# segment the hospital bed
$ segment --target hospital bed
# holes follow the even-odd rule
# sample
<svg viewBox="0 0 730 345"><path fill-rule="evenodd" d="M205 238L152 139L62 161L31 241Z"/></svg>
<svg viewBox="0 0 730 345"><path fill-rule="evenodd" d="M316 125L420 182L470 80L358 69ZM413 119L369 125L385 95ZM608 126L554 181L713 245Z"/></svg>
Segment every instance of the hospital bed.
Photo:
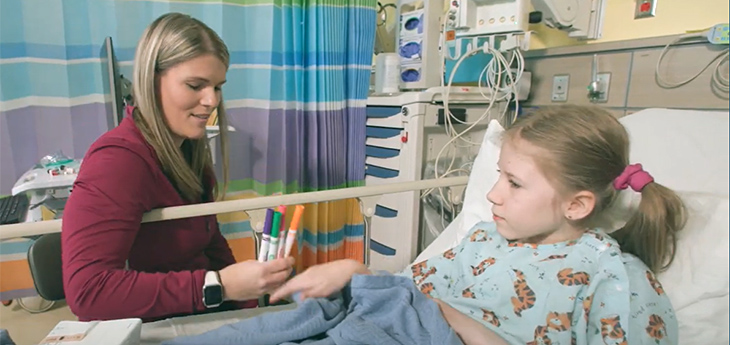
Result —
<svg viewBox="0 0 730 345"><path fill-rule="evenodd" d="M689 220L679 237L676 259L668 269L658 275L676 311L679 323L680 344L720 345L729 343L730 337L727 326L730 321L728 290L730 272L728 206L729 124L727 111L720 112L662 109L646 109L620 119L628 129L631 139L631 162L639 162L662 184L677 191L688 207ZM490 207L485 196L496 177L496 163L499 152L498 137L488 129L469 177L462 210L456 218L413 262L419 261L440 253L457 244L473 224L481 220L491 221ZM295 305L280 306L182 317L144 324L142 328L142 345L157 344L163 340L179 336L197 334L262 313L290 309Z"/></svg>

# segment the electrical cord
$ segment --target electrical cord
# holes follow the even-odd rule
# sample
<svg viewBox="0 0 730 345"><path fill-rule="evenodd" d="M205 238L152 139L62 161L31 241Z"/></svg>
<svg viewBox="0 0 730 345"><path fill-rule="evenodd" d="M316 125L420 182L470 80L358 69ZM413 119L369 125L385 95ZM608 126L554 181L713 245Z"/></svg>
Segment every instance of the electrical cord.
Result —
<svg viewBox="0 0 730 345"><path fill-rule="evenodd" d="M692 39L706 39L706 32L700 33L693 33L680 36L665 46L661 52L655 68L655 78L658 85L663 88L668 89L673 89L684 85L694 80L698 77L714 63L715 65L711 80L712 85L725 92L730 92L730 77L722 76L721 67L727 62L730 55L730 49L724 49L697 73L691 77L681 82L672 82L668 81L661 75L660 70L661 64L667 52L671 46L683 40Z"/></svg>
<svg viewBox="0 0 730 345"><path fill-rule="evenodd" d="M434 178L442 178L458 172L470 173L463 166L457 169L453 167L456 159L455 150L459 148L469 148L480 144L466 139L464 135L486 119L489 115L495 103L505 100L509 101L512 96L517 106L519 101L516 96L518 92L517 83L520 79L524 70L524 58L519 49L514 49L508 62L502 53L487 44L473 49L461 55L460 45L458 41L456 45L458 59L454 66L443 94L446 134L452 138L441 148L435 160ZM492 55L492 58L479 75L478 86L481 95L488 100L488 108L477 121L470 122L457 119L450 110L449 100L451 88L455 74L465 59L480 51ZM445 21L442 21L441 52L443 62L452 57L445 44ZM444 173L439 173L438 165L445 152L451 159ZM449 211L454 212L455 207L451 201L444 196L443 188L438 188L441 199L448 202ZM509 108L506 104L499 117L500 122L505 123L506 113ZM441 63L441 85L443 90L445 75L445 64ZM460 132L455 129L454 122L469 126ZM432 193L434 189L424 190L420 197L424 198ZM491 91L491 95L485 95L484 90L483 79L487 88ZM515 61L517 65L515 75L512 74L511 67ZM467 145L459 145L459 140L465 143ZM507 81L503 86L503 77Z"/></svg>
<svg viewBox="0 0 730 345"><path fill-rule="evenodd" d="M397 9L397 6L393 3L389 3L384 5L380 2L377 2L377 9L376 13L381 16L382 21L376 23L377 26L384 26L387 21L388 15L386 9L389 7L393 7L391 8Z"/></svg>
<svg viewBox="0 0 730 345"><path fill-rule="evenodd" d="M481 44L474 38L471 42L475 47L462 54L462 40L457 40L454 44L454 54L452 55L446 41L446 28L449 11L445 10L441 18L439 44L441 58L440 69L440 84L442 92L445 124L444 129L450 139L441 149L435 159L434 178L440 178L459 173L470 174L470 168L464 170L466 163L457 168L454 167L457 150L462 153L468 152L470 148L482 144L478 142L472 142L465 135L475 127L489 117L495 103L504 101L508 102L496 117L501 123L506 123L506 115L511 98L519 107L517 84L521 78L524 70L524 58L518 47L513 50L508 61L501 52L493 48L487 43ZM462 121L454 116L450 108L450 94L456 72L465 60L481 51L493 57L481 72L478 81L478 87L480 94L488 101L488 107L478 119L472 122L466 120ZM437 188L441 199L441 214L443 214L444 203L447 203L448 209L453 213L456 208L452 200L445 197L443 188ZM447 59L456 61L446 83L445 63ZM439 170L442 154L452 157L442 174ZM425 200L435 189L429 189L421 192L421 198ZM458 131L454 123L468 126L464 130ZM514 76L511 68L516 63ZM484 93L486 87L488 95ZM514 118L508 122L514 122Z"/></svg>

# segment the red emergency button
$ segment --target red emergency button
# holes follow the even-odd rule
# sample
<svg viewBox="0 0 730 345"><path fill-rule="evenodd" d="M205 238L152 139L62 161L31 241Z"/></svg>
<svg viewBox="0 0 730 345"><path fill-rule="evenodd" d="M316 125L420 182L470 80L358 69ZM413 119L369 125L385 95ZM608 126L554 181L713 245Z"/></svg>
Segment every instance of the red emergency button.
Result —
<svg viewBox="0 0 730 345"><path fill-rule="evenodd" d="M640 6L640 11L643 12L649 12L651 9L651 3L648 1L644 1Z"/></svg>

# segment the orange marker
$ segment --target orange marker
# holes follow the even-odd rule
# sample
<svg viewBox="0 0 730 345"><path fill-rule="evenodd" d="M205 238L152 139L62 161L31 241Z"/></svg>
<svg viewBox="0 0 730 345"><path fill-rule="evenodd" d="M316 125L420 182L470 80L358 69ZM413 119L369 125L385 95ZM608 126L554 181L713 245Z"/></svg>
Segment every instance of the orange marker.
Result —
<svg viewBox="0 0 730 345"><path fill-rule="evenodd" d="M297 205L294 212L287 236L286 241L286 249L284 257L289 257L295 239L299 224L301 218L305 207L301 205Z"/></svg>

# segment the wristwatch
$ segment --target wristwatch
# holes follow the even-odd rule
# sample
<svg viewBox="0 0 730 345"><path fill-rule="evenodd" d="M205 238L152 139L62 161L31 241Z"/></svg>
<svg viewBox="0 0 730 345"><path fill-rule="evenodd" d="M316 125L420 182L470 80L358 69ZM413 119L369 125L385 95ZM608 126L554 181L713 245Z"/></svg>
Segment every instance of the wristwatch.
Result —
<svg viewBox="0 0 730 345"><path fill-rule="evenodd" d="M221 305L223 301L223 288L221 284L219 272L215 271L208 271L205 275L203 289L203 303L206 308L213 308L217 307Z"/></svg>

